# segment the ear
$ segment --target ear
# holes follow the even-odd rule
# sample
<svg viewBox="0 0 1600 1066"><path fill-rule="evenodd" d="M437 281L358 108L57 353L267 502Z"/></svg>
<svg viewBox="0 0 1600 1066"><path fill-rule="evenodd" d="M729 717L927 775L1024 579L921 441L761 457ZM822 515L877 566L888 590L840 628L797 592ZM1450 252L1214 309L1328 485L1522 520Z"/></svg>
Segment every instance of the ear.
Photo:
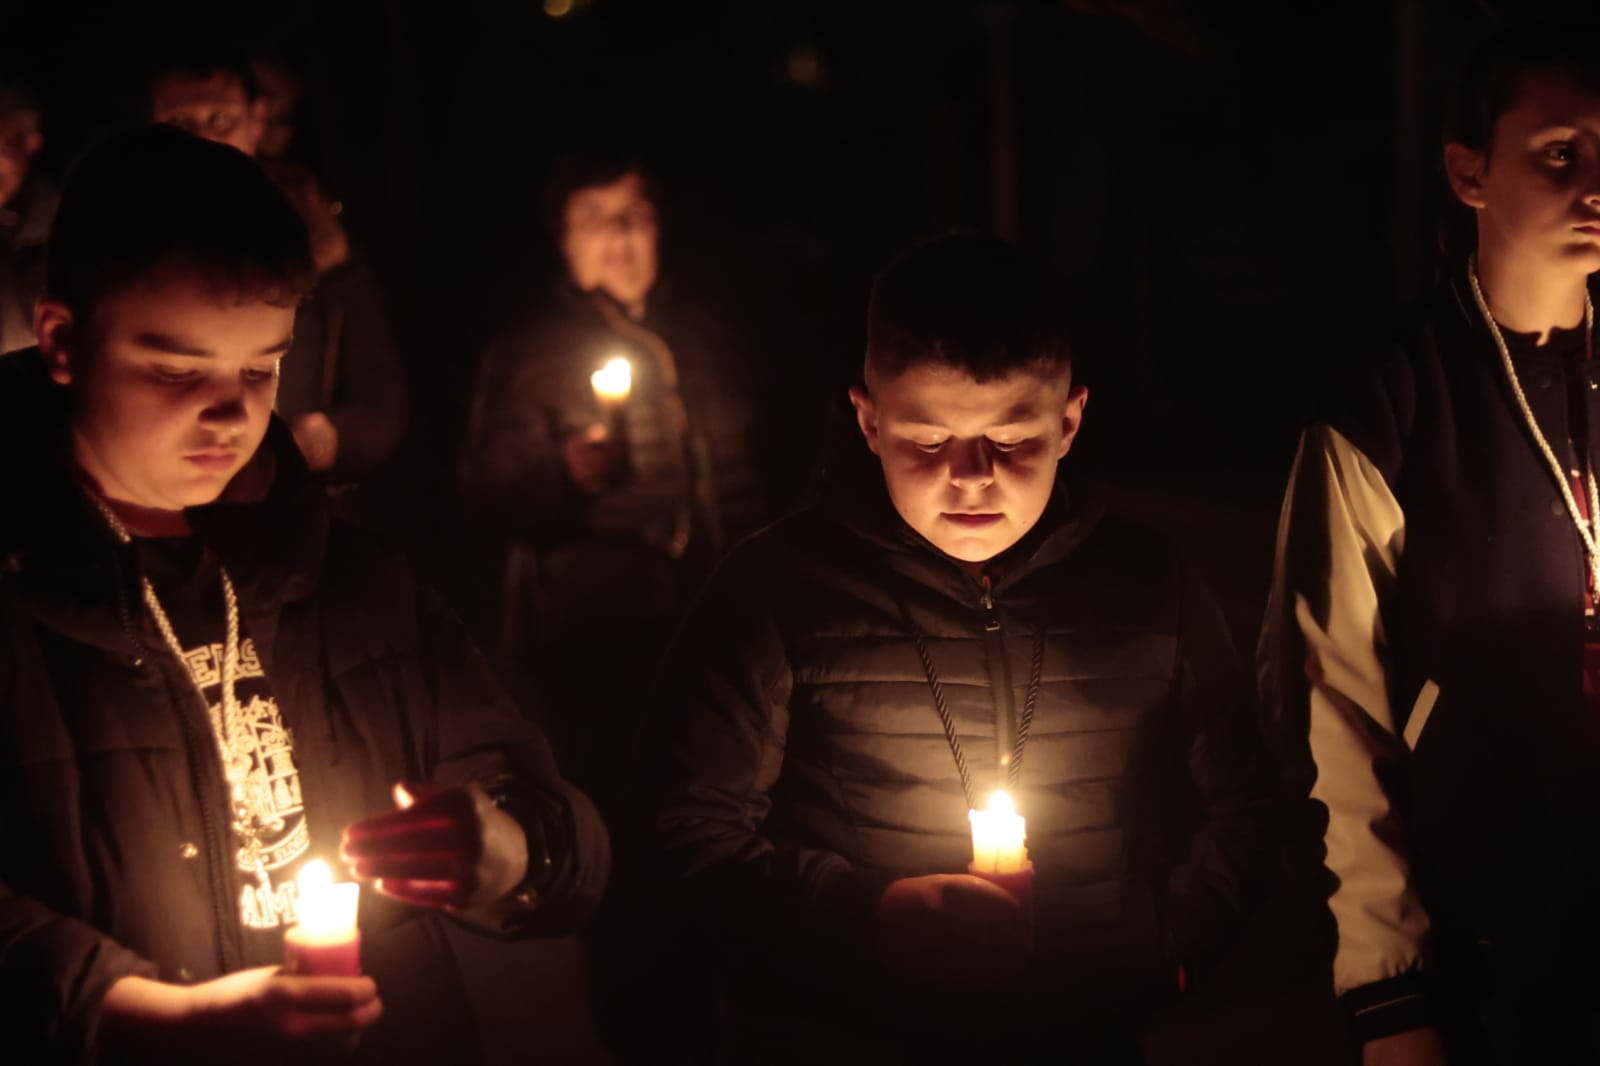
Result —
<svg viewBox="0 0 1600 1066"><path fill-rule="evenodd" d="M875 454L881 454L879 447L878 418L875 404L870 394L864 387L856 386L849 389L849 398L855 410L858 424L869 449Z"/></svg>
<svg viewBox="0 0 1600 1066"><path fill-rule="evenodd" d="M51 378L59 385L71 385L74 379L72 359L76 333L71 311L59 301L43 298L37 302L34 312L34 328L40 350Z"/></svg>
<svg viewBox="0 0 1600 1066"><path fill-rule="evenodd" d="M1087 386L1079 384L1071 387L1064 407L1062 419L1062 439L1058 451L1058 459L1066 456L1070 449L1081 426L1082 417L1088 401L1089 394Z"/></svg>
<svg viewBox="0 0 1600 1066"><path fill-rule="evenodd" d="M1480 209L1486 205L1483 188L1488 162L1488 153L1469 148L1460 144L1453 143L1445 145L1444 160L1447 178L1456 197L1469 208Z"/></svg>
<svg viewBox="0 0 1600 1066"><path fill-rule="evenodd" d="M27 159L31 160L42 148L44 142L42 134L37 130L26 135L22 144L23 153Z"/></svg>

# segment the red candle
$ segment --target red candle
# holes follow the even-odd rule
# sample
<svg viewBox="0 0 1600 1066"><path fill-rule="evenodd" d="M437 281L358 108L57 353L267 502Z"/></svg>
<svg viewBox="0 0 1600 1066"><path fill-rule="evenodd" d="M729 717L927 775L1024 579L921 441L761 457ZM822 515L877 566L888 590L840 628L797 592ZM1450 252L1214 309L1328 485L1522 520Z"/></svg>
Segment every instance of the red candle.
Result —
<svg viewBox="0 0 1600 1066"><path fill-rule="evenodd" d="M361 972L360 953L360 934L356 924L360 885L353 883L333 884L331 870L320 860L312 860L302 869L297 879L296 913L298 922L285 932L285 971L290 974L310 976L359 976Z"/></svg>

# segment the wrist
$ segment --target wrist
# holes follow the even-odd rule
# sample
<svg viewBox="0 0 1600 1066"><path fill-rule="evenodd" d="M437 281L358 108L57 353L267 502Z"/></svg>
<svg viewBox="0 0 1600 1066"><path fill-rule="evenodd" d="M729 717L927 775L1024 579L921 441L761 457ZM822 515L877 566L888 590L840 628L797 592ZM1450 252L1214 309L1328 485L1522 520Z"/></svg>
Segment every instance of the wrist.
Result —
<svg viewBox="0 0 1600 1066"><path fill-rule="evenodd" d="M171 984L140 976L128 976L118 980L108 989L102 1004L99 1022L100 1041L110 1047L151 1038L178 1027L193 1018L198 1011L197 988Z"/></svg>

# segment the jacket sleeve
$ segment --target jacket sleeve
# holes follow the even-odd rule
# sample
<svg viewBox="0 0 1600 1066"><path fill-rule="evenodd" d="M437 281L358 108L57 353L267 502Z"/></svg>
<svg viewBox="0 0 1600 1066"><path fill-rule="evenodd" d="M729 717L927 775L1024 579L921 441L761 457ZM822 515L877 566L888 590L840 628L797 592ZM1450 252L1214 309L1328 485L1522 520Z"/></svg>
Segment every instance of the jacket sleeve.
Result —
<svg viewBox="0 0 1600 1066"><path fill-rule="evenodd" d="M782 636L763 603L758 584L726 567L693 611L668 654L653 717L645 728L641 774L648 783L645 801L647 849L654 868L677 901L718 939L752 955L800 955L838 965L858 956L874 908L891 876L855 867L838 853L785 843L767 833L772 791L780 777L790 724L788 703L794 685Z"/></svg>
<svg viewBox="0 0 1600 1066"><path fill-rule="evenodd" d="M1281 832L1280 792L1268 759L1251 688L1218 605L1197 576L1187 578L1182 611L1182 639L1175 696L1184 726L1189 774L1205 803L1205 822L1192 839L1187 859L1169 876L1164 911L1176 961L1188 979L1200 976L1216 963L1236 936L1263 883Z"/></svg>
<svg viewBox="0 0 1600 1066"><path fill-rule="evenodd" d="M611 859L609 834L590 798L560 776L549 745L536 727L516 710L455 616L425 589L421 608L425 667L436 700L434 779L441 784L483 783L524 829L529 843L529 876L514 897L480 914L461 916L466 924L501 935L558 936L575 930L596 909L609 877Z"/></svg>
<svg viewBox="0 0 1600 1066"><path fill-rule="evenodd" d="M4 1030L8 1062L94 1062L96 1037L103 1000L113 984L127 976L157 977L157 967L85 923L55 912L35 900L15 893L0 881L0 986L6 993L0 1000L0 1030Z"/></svg>
<svg viewBox="0 0 1600 1066"><path fill-rule="evenodd" d="M560 453L560 429L548 408L554 392L540 353L529 336L515 333L493 344L484 355L470 410L459 478L464 502L476 512L489 518L503 531L521 539L534 539L534 534L547 525L578 520L583 502L569 481Z"/></svg>
<svg viewBox="0 0 1600 1066"><path fill-rule="evenodd" d="M1330 425L1315 425L1306 431L1294 464L1280 520L1275 571L1263 639L1262 696L1276 720L1303 725L1314 770L1309 795L1327 810L1324 862L1336 881L1329 903L1339 933L1333 980L1364 1040L1424 1025L1419 975L1429 922L1412 880L1405 832L1392 791L1402 774L1407 753L1392 706L1386 609L1392 603L1405 537L1405 517L1381 470L1359 449Z"/></svg>
<svg viewBox="0 0 1600 1066"><path fill-rule="evenodd" d="M355 257L330 271L320 282L330 307L336 310L337 356L341 364L340 380L328 415L339 434L338 471L360 472L370 470L391 453L406 429L409 403L406 372L400 358L377 285L368 268Z"/></svg>

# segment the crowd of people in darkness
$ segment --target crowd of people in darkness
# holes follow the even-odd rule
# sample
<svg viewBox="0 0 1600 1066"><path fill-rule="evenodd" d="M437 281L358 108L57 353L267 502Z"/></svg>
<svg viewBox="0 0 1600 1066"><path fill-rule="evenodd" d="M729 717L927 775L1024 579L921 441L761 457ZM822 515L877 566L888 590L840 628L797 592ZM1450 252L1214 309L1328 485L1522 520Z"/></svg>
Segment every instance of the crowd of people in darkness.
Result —
<svg viewBox="0 0 1600 1066"><path fill-rule="evenodd" d="M526 298L478 360L450 500L449 605L381 527L381 479L431 395L409 387L378 278L316 172L288 158L300 85L290 64L207 42L169 51L132 87L144 120L93 139L56 183L36 165L50 130L28 87L0 75L0 746L0 1058L20 1062L495 1062L520 1018L491 1016L463 938L581 944L581 964L561 971L599 1031L584 1061L653 1064L1146 1063L1149 1019L1202 994L1249 998L1239 947L1285 885L1316 884L1314 908L1273 912L1328 931L1307 996L1342 1006L1344 1024L1308 1034L1325 1061L1440 1066L1600 1063L1600 922L1589 896L1600 883L1600 379L1591 291L1600 263L1600 53L1581 27L1499 27L1463 65L1439 157L1451 201L1438 280L1381 350L1351 352L1302 437L1283 501L1270 594L1252 671L1203 576L1170 539L1111 507L1073 461L1094 410L1056 278L1018 243L983 232L933 233L886 258L862 301L861 359L802 492L777 477L764 425L801 423L767 392L753 341L665 267L661 177L622 139L559 145L540 208L560 279ZM314 860L361 887L355 930L328 934ZM492 976L515 999L553 978L513 953ZM1249 1062L1312 1062L1301 1049L1257 1047Z"/></svg>

